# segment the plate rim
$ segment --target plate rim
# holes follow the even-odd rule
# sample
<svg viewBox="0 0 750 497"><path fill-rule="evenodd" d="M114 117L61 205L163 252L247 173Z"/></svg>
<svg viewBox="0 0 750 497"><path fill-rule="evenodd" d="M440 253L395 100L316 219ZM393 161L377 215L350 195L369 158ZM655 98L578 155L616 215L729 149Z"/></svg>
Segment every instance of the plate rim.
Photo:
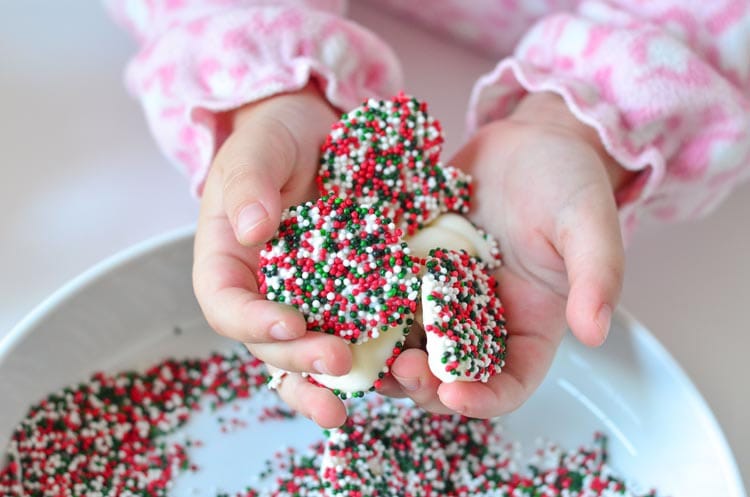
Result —
<svg viewBox="0 0 750 497"><path fill-rule="evenodd" d="M74 295L89 285L104 277L112 271L156 249L182 242L195 236L196 224L191 224L170 230L135 243L106 257L64 283L45 298L15 324L5 336L0 339L0 363L4 361L6 357L15 346L54 310Z"/></svg>
<svg viewBox="0 0 750 497"><path fill-rule="evenodd" d="M723 430L710 406L688 374L674 357L650 330L643 325L631 312L619 305L615 312L615 314L631 332L634 338L653 354L664 364L668 372L680 388L684 389L692 400L696 412L711 431L716 444L723 454L723 472L731 479L728 483L735 495L727 497L747 497L746 491L736 459Z"/></svg>
<svg viewBox="0 0 750 497"><path fill-rule="evenodd" d="M0 363L2 363L18 343L33 332L37 325L74 295L89 285L104 277L112 271L147 254L153 250L184 242L194 237L196 228L195 224L189 224L148 238L123 249L101 260L60 286L22 318L0 341ZM693 399L694 407L713 434L714 439L724 456L722 464L725 473L731 479L729 483L734 493L733 497L747 497L744 486L734 454L716 417L704 397L684 369L660 341L629 311L620 305L615 310L615 317L621 320L634 337L639 342L663 363L676 383Z"/></svg>

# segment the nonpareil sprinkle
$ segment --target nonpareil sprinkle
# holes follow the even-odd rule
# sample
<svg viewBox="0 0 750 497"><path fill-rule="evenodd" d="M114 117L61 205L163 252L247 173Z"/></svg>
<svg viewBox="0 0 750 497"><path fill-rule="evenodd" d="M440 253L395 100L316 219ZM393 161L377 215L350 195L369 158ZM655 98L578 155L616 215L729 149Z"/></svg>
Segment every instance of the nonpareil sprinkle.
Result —
<svg viewBox="0 0 750 497"><path fill-rule="evenodd" d="M520 445L503 441L499 421L464 418L460 416L432 415L415 407L388 401L371 400L357 404L343 428L326 431L327 441L314 443L307 451L280 453L266 464L271 468L284 468L267 473L258 488L250 488L240 496L289 497L298 496L317 497L656 497L656 492L639 492L634 490L607 465L607 438L597 434L593 444L569 451L550 443L540 446L530 459L524 459Z"/></svg>
<svg viewBox="0 0 750 497"><path fill-rule="evenodd" d="M379 334L391 328L406 329L411 323L419 296L418 261L409 255L409 249L401 242L402 232L376 207L358 204L348 197L328 196L288 209L284 214L276 237L267 244L260 256L259 282L261 291L270 300L291 305L299 309L307 320L308 329L333 334L353 343L361 343L378 338Z"/></svg>
<svg viewBox="0 0 750 497"><path fill-rule="evenodd" d="M193 469L187 454L191 441L184 444L163 442L163 438L185 424L192 413L205 403L216 407L237 399L250 397L252 393L264 387L266 379L262 362L239 350L225 355L215 354L203 360L167 360L141 373L130 371L112 375L97 372L88 381L59 390L32 407L13 433L8 451L8 462L0 472L0 496L66 497L91 497L166 496L172 481L179 472Z"/></svg>
<svg viewBox="0 0 750 497"><path fill-rule="evenodd" d="M321 195L344 194L357 202L376 206L392 218L398 227L410 236L444 212L467 213L470 206L471 178L456 167L442 165L439 160L443 138L440 122L428 114L426 104L403 93L389 100L370 99L360 106L342 116L341 120L334 124L321 150L320 168L317 181Z"/></svg>
<svg viewBox="0 0 750 497"><path fill-rule="evenodd" d="M268 447L272 455L259 475L248 475L248 484L243 491L217 494L244 497L274 496L279 497L464 497L655 497L657 493L637 493L609 468L605 436L598 435L593 445L569 452L553 444L542 445L529 460L522 457L519 445L503 440L499 421L470 419L459 416L433 415L405 403L376 397L351 402L349 419L341 428L324 432L326 437L304 451ZM200 360L166 360L141 373L132 371L111 375L97 373L85 382L62 389L31 407L12 435L7 462L0 472L0 496L150 497L167 495L181 473L201 470L190 461L190 451L200 447L202 442L166 443L164 435L177 431L206 402L219 405L250 397L250 402L264 402L252 396L267 381L261 363L242 350L226 354L215 354ZM262 409L257 422L270 419L283 423L293 416L288 410ZM234 429L244 429L244 423L233 423Z"/></svg>
<svg viewBox="0 0 750 497"><path fill-rule="evenodd" d="M431 369L436 376L444 382L461 381L488 381L490 377L500 373L505 364L507 332L505 328L504 309L496 291L497 283L484 263L462 251L435 249L430 252L425 264L426 273L422 281L422 302L424 327L427 339L427 349Z"/></svg>

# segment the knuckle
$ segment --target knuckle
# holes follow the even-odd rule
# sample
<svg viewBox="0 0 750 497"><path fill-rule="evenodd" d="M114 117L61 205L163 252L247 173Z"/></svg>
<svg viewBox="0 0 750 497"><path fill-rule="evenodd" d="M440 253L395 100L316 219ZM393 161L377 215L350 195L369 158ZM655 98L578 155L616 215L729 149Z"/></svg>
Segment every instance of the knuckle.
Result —
<svg viewBox="0 0 750 497"><path fill-rule="evenodd" d="M283 166L290 167L297 163L299 152L299 146L298 141L294 133L286 122L276 115L266 115L257 123L266 130L265 135L266 141L264 145L268 150L270 155L276 162L275 166Z"/></svg>
<svg viewBox="0 0 750 497"><path fill-rule="evenodd" d="M271 129L274 131L272 135L273 141L272 141L281 153L288 154L284 157L292 161L296 158L296 153L298 150L298 142L296 135L287 122L279 117L274 115L269 117Z"/></svg>
<svg viewBox="0 0 750 497"><path fill-rule="evenodd" d="M241 192L247 191L246 187L248 183L253 183L257 176L252 168L246 161L235 165L225 170L223 180L223 191L226 196L236 191Z"/></svg>
<svg viewBox="0 0 750 497"><path fill-rule="evenodd" d="M230 337L226 331L214 314L210 312L203 312L209 327L213 330L218 334L225 337Z"/></svg>
<svg viewBox="0 0 750 497"><path fill-rule="evenodd" d="M612 279L615 285L615 289L619 291L622 287L624 281L625 271L625 264L624 255L614 255L609 268Z"/></svg>
<svg viewBox="0 0 750 497"><path fill-rule="evenodd" d="M250 343L243 343L243 344L248 351L253 357L257 357L258 356L256 348L256 344ZM273 373L277 368L269 364L266 364L267 370L268 368L269 373ZM283 381L282 384L283 386Z"/></svg>

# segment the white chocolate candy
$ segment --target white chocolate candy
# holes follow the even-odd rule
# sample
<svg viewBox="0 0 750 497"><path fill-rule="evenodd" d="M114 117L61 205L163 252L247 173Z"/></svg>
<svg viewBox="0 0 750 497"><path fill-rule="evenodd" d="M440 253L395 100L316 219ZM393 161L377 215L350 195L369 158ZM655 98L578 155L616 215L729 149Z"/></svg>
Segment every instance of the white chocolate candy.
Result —
<svg viewBox="0 0 750 497"><path fill-rule="evenodd" d="M457 214L450 213L439 216L435 221L405 240L413 257L426 258L432 249L439 248L454 251L464 251L480 259L490 268L499 265L499 251L497 242L462 216ZM355 393L368 391L378 379L381 372L388 372L386 362L393 354L393 350L397 343L405 340L408 329L391 328L377 337L364 343L349 345L353 361L352 370L344 376L333 376L321 374L310 374L312 378L322 385L349 395ZM428 363L433 374L444 382L465 381L475 381L473 378L451 374L445 370L445 365L441 362L445 352L456 345L449 339L429 332L427 338ZM434 305L425 305L425 296L431 294L434 288L434 281L429 278L422 278L422 311L413 316L418 323L434 323L437 318Z"/></svg>
<svg viewBox="0 0 750 497"><path fill-rule="evenodd" d="M447 213L441 215L428 225L410 237L405 238L413 256L425 258L433 248L441 248L458 251L463 250L469 254L482 260L490 270L500 266L500 251L497 241L461 215L453 213Z"/></svg>
<svg viewBox="0 0 750 497"><path fill-rule="evenodd" d="M426 350L428 358L428 366L435 377L446 383L451 383L457 381L473 381L469 378L463 377L458 377L447 372L442 361L443 354L453 345L447 337L437 335L433 333L426 333ZM430 295L434 289L434 280L425 277L422 281L423 310L421 318L423 323L434 323L438 318L433 305L428 304L424 306L424 300L426 295Z"/></svg>
<svg viewBox="0 0 750 497"><path fill-rule="evenodd" d="M453 230L445 229L441 227L431 224L411 236L406 240L412 255L423 259L427 257L430 251L435 248L440 247L453 250L463 250L472 255L476 255L476 249L469 239L460 232Z"/></svg>
<svg viewBox="0 0 750 497"><path fill-rule="evenodd" d="M361 392L367 392L379 378L380 373L388 373L387 361L395 354L393 352L399 342L403 344L409 327L399 328L393 327L380 334L377 339L372 339L366 342L357 344L348 344L352 354L352 370L344 376L334 376L322 374L310 374L312 378L322 385L333 390L338 390L343 393L350 394Z"/></svg>
<svg viewBox="0 0 750 497"><path fill-rule="evenodd" d="M464 217L453 213L448 213L440 216L427 226L406 240L413 256L423 258L427 258L430 251L436 248L441 248L453 251L463 251L482 260L490 270L500 265L500 256L499 245L495 240ZM432 333L426 333L426 349L430 370L440 380L448 383L456 381L477 381L471 377L452 374L446 370L442 361L446 352L456 345L448 338ZM422 300L421 313L416 316L416 320L422 325L426 323L435 323L438 318L435 306L425 300L435 290L435 280L423 277L421 289Z"/></svg>

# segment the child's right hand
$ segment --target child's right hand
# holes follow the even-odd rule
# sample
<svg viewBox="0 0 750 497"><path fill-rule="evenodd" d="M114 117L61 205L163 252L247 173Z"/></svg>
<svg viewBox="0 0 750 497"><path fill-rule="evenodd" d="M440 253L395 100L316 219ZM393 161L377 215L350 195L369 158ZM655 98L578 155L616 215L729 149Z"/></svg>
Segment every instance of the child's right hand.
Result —
<svg viewBox="0 0 750 497"><path fill-rule="evenodd" d="M244 343L253 355L267 363L272 371L274 367L293 372L317 372L338 375L347 373L351 367L351 356L346 342L332 335L307 331L304 317L290 306L268 301L259 292L256 278L259 248L276 233L283 208L315 198L317 191L314 180L318 165L320 146L338 115L313 84L297 92L279 95L247 105L227 115L231 133L216 155L205 184L195 240L193 282L197 299L211 327L221 334ZM345 406L330 390L313 386L298 374L288 374L280 385L278 394L292 407L325 428L342 425L346 418Z"/></svg>

